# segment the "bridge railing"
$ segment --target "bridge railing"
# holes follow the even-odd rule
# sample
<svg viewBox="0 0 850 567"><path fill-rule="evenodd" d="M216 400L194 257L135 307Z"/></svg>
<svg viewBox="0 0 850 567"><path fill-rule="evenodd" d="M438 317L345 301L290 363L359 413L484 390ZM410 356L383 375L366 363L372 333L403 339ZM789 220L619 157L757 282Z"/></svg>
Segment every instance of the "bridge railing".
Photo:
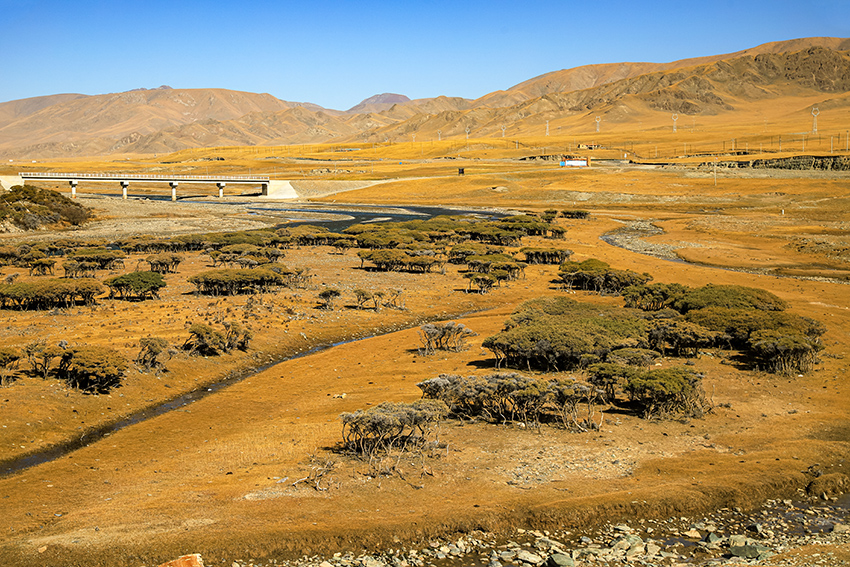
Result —
<svg viewBox="0 0 850 567"><path fill-rule="evenodd" d="M43 172L22 172L18 174L23 179L46 178L74 180L75 179L92 179L113 181L154 181L158 180L167 181L202 181L211 183L220 182L269 182L270 178L266 176L218 176L147 174L124 174L78 173Z"/></svg>

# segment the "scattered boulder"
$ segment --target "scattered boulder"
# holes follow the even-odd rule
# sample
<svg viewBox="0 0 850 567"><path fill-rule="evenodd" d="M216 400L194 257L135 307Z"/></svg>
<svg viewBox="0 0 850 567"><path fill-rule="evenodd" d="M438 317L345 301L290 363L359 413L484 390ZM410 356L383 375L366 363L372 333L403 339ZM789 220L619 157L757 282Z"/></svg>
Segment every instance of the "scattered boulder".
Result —
<svg viewBox="0 0 850 567"><path fill-rule="evenodd" d="M561 553L556 553L549 556L546 561L546 567L575 567L575 563L573 559L569 556Z"/></svg>
<svg viewBox="0 0 850 567"><path fill-rule="evenodd" d="M540 556L527 550L522 549L517 552L516 557L517 561L534 565L539 565L543 563L544 559Z"/></svg>

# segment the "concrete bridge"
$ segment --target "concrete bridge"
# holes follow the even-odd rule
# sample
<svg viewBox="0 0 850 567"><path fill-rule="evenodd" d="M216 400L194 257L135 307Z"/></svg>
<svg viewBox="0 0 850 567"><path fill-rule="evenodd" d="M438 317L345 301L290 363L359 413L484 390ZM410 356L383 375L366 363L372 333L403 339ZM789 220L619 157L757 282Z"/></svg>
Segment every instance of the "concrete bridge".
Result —
<svg viewBox="0 0 850 567"><path fill-rule="evenodd" d="M0 184L7 190L16 185L22 185L29 181L64 181L70 183L71 197L76 198L77 185L82 182L101 182L121 184L123 198L127 199L129 183L167 183L171 189L171 201L177 201L177 187L181 184L215 184L219 191L219 198L223 197L225 186L230 185L250 185L259 186L262 195L280 199L295 199L299 197L288 180L272 180L267 176L251 175L209 176L141 174L81 173L37 172L22 172L15 176L0 177Z"/></svg>

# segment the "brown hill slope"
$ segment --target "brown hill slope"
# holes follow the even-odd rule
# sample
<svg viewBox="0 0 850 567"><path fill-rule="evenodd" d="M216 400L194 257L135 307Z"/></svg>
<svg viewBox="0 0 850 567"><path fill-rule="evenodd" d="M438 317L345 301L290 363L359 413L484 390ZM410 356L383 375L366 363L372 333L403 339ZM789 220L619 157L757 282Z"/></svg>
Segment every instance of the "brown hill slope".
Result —
<svg viewBox="0 0 850 567"><path fill-rule="evenodd" d="M421 136L435 138L439 128L444 136L464 136L467 126L475 137L499 135L503 124L511 135L541 135L544 122L552 120L552 127L575 127L579 119L589 125L597 114L606 124L651 122L662 119L669 121L670 113L703 117L727 114L737 120L749 114L752 107L766 100L777 100L777 111L786 106L794 112L811 104L810 100L823 101L830 108L846 107L850 101L844 94L850 91L850 51L835 51L820 47L812 47L799 52L750 55L677 69L645 74L578 91L550 93L506 107L494 108L478 107L462 112L444 112L433 116L412 118L371 132L380 139L399 139L408 134L414 121Z"/></svg>
<svg viewBox="0 0 850 567"><path fill-rule="evenodd" d="M514 104L518 102L517 97L535 98L546 94L568 92L592 88L605 84L646 74L698 66L720 61L760 55L796 52L815 47L821 47L832 50L843 51L850 50L850 38L814 37L767 43L749 49L727 54L693 58L664 63L631 62L591 65L557 71L538 76L511 87L504 95L512 95L505 99ZM486 102L489 106L498 105L498 98L492 93L475 102Z"/></svg>
<svg viewBox="0 0 850 567"><path fill-rule="evenodd" d="M67 94L61 94L44 96L15 100L3 103L0 103L0 127L14 120L28 116L47 107L86 97L86 95L69 93Z"/></svg>
<svg viewBox="0 0 850 567"><path fill-rule="evenodd" d="M50 104L0 125L0 150L30 144L34 141L44 144L73 142L79 144L98 138L118 139L135 134L146 135L168 128L201 120L228 120L241 117L251 112L273 112L293 107L293 103L282 101L268 94L259 94L219 89L155 89L75 98L56 104Z"/></svg>

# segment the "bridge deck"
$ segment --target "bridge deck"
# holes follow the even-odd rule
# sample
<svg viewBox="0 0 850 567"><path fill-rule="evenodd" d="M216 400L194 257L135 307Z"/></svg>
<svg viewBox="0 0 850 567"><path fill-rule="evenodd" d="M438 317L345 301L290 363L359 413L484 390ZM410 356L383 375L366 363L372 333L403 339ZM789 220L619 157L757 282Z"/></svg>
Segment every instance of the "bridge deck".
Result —
<svg viewBox="0 0 850 567"><path fill-rule="evenodd" d="M221 176L207 175L187 175L116 173L107 174L99 173L71 173L49 172L22 172L18 175L25 180L36 180L95 181L114 182L129 181L168 182L172 181L186 183L207 183L211 184L222 183L234 184L243 183L267 183L271 180L268 176L250 175L225 175Z"/></svg>

